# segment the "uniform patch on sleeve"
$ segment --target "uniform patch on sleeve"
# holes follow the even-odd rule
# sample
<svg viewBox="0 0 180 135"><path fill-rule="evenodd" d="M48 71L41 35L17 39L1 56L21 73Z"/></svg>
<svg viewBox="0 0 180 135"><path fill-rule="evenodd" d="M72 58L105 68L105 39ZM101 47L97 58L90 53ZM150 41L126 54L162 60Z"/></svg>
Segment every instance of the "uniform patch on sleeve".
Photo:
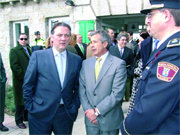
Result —
<svg viewBox="0 0 180 135"><path fill-rule="evenodd" d="M171 40L170 40L167 45L167 47L169 47L180 46L180 38L176 38Z"/></svg>
<svg viewBox="0 0 180 135"><path fill-rule="evenodd" d="M160 62L158 63L157 72L157 78L163 81L170 82L171 82L177 73L179 69L178 67L173 64L166 62Z"/></svg>

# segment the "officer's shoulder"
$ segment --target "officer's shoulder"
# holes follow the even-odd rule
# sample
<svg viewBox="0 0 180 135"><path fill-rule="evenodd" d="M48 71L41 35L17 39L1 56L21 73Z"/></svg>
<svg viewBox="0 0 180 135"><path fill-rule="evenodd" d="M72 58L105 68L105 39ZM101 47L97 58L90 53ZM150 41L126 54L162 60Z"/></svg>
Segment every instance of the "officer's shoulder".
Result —
<svg viewBox="0 0 180 135"><path fill-rule="evenodd" d="M174 47L180 47L180 38L174 38L170 40L167 45L167 48Z"/></svg>

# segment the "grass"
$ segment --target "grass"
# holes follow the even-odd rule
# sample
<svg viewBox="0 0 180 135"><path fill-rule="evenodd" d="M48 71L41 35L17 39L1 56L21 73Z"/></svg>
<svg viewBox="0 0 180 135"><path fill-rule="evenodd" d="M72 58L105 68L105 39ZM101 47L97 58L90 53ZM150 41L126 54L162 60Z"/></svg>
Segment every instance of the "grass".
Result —
<svg viewBox="0 0 180 135"><path fill-rule="evenodd" d="M5 107L5 113L9 114L10 115L14 115L15 111L14 96L13 91L13 87L8 85L6 87L6 92Z"/></svg>

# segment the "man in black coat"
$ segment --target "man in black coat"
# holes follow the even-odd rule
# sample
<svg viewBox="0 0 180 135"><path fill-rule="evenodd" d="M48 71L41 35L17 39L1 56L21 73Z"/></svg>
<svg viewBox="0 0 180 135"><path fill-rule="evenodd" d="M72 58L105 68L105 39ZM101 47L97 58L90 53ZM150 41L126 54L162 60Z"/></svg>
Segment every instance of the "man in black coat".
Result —
<svg viewBox="0 0 180 135"><path fill-rule="evenodd" d="M82 59L82 60L86 59L86 52L87 44L83 43L82 42L82 36L79 34L77 34L77 38L75 48L78 54Z"/></svg>
<svg viewBox="0 0 180 135"><path fill-rule="evenodd" d="M7 80L5 70L1 56L1 52L0 55L0 131L8 131L9 129L2 124L4 120L4 114L5 100L5 85Z"/></svg>
<svg viewBox="0 0 180 135"><path fill-rule="evenodd" d="M24 76L28 65L31 53L31 50L28 44L28 39L27 34L23 33L20 33L18 41L18 45L15 47L11 48L9 55L10 69L11 67L12 73L12 77L14 92L14 96L16 109L15 114L15 120L16 124L19 128L24 129L26 128L26 125L22 122L26 120L27 120L27 110L24 109L24 103L23 92L22 88Z"/></svg>
<svg viewBox="0 0 180 135"><path fill-rule="evenodd" d="M126 85L125 100L128 101L129 101L130 95L130 91L131 87L130 85L132 73L131 74L132 70L133 58L133 54L132 50L127 47L126 46L126 45L128 41L128 37L127 33L123 32L121 33L119 33L117 37L117 40L118 46L112 46L109 48L109 52L113 55L124 60L126 62L127 74L127 78L128 76L127 80Z"/></svg>

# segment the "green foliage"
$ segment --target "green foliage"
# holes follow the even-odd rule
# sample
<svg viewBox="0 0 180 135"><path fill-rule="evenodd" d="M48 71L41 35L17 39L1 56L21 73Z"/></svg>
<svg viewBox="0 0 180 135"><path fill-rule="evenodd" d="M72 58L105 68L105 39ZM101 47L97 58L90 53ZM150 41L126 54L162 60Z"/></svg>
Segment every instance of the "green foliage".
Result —
<svg viewBox="0 0 180 135"><path fill-rule="evenodd" d="M14 115L15 111L14 96L13 91L14 93L13 88L14 87L7 85L6 88L6 92L5 107L5 112L10 115Z"/></svg>

